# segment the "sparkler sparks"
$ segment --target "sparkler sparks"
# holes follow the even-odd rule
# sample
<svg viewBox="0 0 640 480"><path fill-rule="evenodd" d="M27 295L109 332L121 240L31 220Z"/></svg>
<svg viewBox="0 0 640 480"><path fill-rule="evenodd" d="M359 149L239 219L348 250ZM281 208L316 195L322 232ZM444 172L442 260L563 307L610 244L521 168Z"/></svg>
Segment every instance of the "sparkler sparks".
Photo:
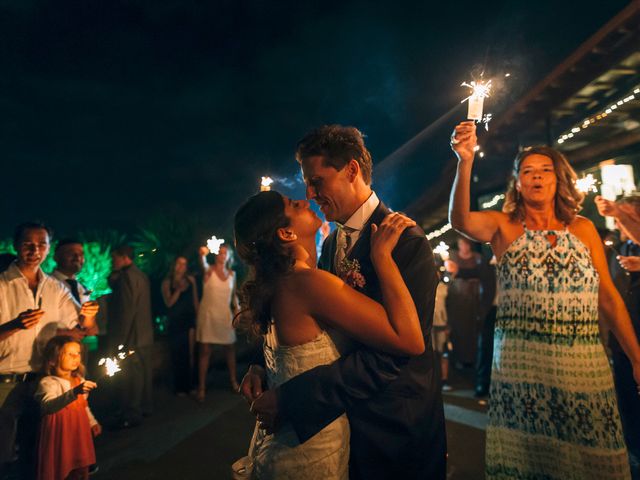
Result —
<svg viewBox="0 0 640 480"><path fill-rule="evenodd" d="M225 243L225 239L219 239L214 235L209 239L207 241L207 247L211 253L215 254L215 255L219 254L220 246Z"/></svg>
<svg viewBox="0 0 640 480"><path fill-rule="evenodd" d="M98 363L99 366L104 366L105 370L105 374L110 377L121 371L119 360L123 360L130 355L136 352L132 351L134 350L124 351L124 345L118 345L118 353L113 357L109 357L101 358Z"/></svg>
<svg viewBox="0 0 640 480"><path fill-rule="evenodd" d="M597 193L598 191L597 185L597 181L592 174L588 174L584 177L576 180L575 183L577 190L585 194L592 193L590 192Z"/></svg>
<svg viewBox="0 0 640 480"><path fill-rule="evenodd" d="M460 102L468 101L468 113L467 118L479 122L483 121L483 105L484 99L490 96L492 84L492 80L491 79L486 82L482 81L476 82L475 80L470 82L464 82L460 85L471 89L471 94Z"/></svg>
<svg viewBox="0 0 640 480"><path fill-rule="evenodd" d="M271 177L266 176L268 177L263 176L261 179L261 186L260 190L263 191L270 191L271 189L271 185L272 185L274 181Z"/></svg>

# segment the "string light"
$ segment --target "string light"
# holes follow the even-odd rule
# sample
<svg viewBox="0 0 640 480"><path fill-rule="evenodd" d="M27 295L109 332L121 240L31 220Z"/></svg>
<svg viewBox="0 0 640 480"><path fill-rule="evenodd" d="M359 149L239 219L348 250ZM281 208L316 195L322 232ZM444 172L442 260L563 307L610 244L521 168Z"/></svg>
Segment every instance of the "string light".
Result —
<svg viewBox="0 0 640 480"><path fill-rule="evenodd" d="M486 209L491 208L498 204L499 202L505 198L505 194L496 194L491 200L482 203L481 206L482 209Z"/></svg>
<svg viewBox="0 0 640 480"><path fill-rule="evenodd" d="M440 237L441 236L448 231L452 229L451 223L447 223L446 225L427 234L426 233L426 238L429 240Z"/></svg>
<svg viewBox="0 0 640 480"><path fill-rule="evenodd" d="M619 107L637 98L636 95L640 94L640 88L636 88L632 93L621 99L611 104L603 111L591 117L585 119L578 125L571 128L568 133L565 133L559 137L556 141L558 144L562 144L569 139L573 138L577 134L605 118Z"/></svg>

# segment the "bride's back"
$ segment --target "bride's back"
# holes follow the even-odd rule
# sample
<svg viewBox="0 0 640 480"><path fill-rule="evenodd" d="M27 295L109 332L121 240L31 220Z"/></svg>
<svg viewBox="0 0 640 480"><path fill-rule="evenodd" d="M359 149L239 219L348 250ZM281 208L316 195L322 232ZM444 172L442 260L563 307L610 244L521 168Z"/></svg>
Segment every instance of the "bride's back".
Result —
<svg viewBox="0 0 640 480"><path fill-rule="evenodd" d="M271 313L275 327L275 333L277 341L281 345L291 346L300 345L314 340L323 330L319 325L317 320L310 314L307 297L316 293L305 288L308 282L304 281L309 275L315 275L315 270L311 270L293 272L277 282L272 304Z"/></svg>

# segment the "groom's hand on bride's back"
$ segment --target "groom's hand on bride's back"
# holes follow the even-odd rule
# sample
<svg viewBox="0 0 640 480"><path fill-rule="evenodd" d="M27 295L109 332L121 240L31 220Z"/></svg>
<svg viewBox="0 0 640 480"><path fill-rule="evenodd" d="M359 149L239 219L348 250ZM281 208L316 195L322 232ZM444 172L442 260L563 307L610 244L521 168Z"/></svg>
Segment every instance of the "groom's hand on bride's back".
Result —
<svg viewBox="0 0 640 480"><path fill-rule="evenodd" d="M246 399L249 404L251 404L264 392L265 371L261 366L255 365L251 365L247 373L242 380L240 387L240 394Z"/></svg>

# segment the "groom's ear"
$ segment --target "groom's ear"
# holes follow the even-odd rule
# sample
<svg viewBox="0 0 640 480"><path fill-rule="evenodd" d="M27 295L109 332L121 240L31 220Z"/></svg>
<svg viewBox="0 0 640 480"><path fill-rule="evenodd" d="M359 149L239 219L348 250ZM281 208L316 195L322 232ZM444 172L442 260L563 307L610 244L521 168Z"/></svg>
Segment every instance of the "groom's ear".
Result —
<svg viewBox="0 0 640 480"><path fill-rule="evenodd" d="M358 162L354 159L351 159L347 165L345 166L345 170L350 181L354 181L357 177L359 172L360 172L360 166Z"/></svg>
<svg viewBox="0 0 640 480"><path fill-rule="evenodd" d="M277 235L279 240L285 243L288 243L297 240L297 236L294 231L289 228L279 228L277 231Z"/></svg>

